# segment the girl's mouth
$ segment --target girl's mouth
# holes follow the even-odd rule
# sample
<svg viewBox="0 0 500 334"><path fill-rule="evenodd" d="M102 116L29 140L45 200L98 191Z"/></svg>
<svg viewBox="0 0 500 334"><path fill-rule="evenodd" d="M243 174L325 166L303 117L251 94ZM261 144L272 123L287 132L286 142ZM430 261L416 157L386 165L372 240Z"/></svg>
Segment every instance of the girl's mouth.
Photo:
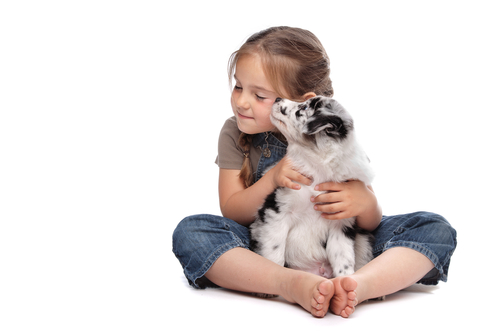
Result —
<svg viewBox="0 0 500 334"><path fill-rule="evenodd" d="M253 119L253 117L249 117L241 114L242 113L237 112L238 116L243 119Z"/></svg>

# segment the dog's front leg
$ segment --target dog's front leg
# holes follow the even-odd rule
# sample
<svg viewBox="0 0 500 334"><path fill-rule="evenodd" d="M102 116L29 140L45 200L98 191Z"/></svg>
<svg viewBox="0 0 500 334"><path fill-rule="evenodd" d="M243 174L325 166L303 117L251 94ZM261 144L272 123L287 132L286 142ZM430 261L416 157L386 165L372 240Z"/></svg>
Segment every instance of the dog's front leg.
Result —
<svg viewBox="0 0 500 334"><path fill-rule="evenodd" d="M286 243L289 230L289 227L284 218L279 220L274 220L269 223L265 223L261 226L259 247L257 253L281 266L285 266L285 259Z"/></svg>
<svg viewBox="0 0 500 334"><path fill-rule="evenodd" d="M367 232L362 233L357 233L355 240L355 271L356 271L365 265L373 259L372 242L373 236Z"/></svg>
<svg viewBox="0 0 500 334"><path fill-rule="evenodd" d="M333 270L334 277L349 275L353 274L355 270L355 260L354 239L354 235L351 233L346 233L346 229L339 229L334 233L330 233L326 248L329 260Z"/></svg>

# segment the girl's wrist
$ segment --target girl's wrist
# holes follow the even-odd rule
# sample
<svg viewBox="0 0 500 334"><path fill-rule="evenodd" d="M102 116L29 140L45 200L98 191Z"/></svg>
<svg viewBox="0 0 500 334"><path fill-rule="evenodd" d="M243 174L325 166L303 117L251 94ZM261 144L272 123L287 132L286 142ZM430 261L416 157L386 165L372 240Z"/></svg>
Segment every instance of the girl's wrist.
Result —
<svg viewBox="0 0 500 334"><path fill-rule="evenodd" d="M358 226L369 231L376 229L380 223L382 216L382 211L380 206L377 201L375 195L375 202L363 212L363 213L356 217L356 219Z"/></svg>
<svg viewBox="0 0 500 334"><path fill-rule="evenodd" d="M279 187L276 180L276 166L275 166L265 173L261 179L265 179L265 182L269 183L272 188L272 191Z"/></svg>

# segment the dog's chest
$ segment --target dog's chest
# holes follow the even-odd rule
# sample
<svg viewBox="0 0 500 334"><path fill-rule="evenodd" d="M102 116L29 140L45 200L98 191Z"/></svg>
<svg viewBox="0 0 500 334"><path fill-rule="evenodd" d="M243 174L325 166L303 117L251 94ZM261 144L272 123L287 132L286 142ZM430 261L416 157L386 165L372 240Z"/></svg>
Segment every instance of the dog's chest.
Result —
<svg viewBox="0 0 500 334"><path fill-rule="evenodd" d="M320 192L314 190L314 186L309 186L301 185L301 189L297 190L293 190L288 188L281 188L277 195L278 196L277 201L281 205L281 210L290 212L297 216L302 215L319 215L319 213L314 210L314 205L311 201L311 197L316 196L320 194Z"/></svg>

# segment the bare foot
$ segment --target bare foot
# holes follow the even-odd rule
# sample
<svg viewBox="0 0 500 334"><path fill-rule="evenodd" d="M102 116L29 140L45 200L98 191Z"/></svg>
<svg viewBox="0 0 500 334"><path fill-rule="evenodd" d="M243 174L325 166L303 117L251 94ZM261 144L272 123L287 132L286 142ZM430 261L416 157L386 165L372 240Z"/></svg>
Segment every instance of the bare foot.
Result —
<svg viewBox="0 0 500 334"><path fill-rule="evenodd" d="M357 292L356 294L357 282L352 277L346 276L341 276L333 279L334 288L335 294L331 300L330 307L331 311L335 314L347 318L353 313L357 304Z"/></svg>
<svg viewBox="0 0 500 334"><path fill-rule="evenodd" d="M334 285L332 281L309 273L298 272L296 276L292 281L290 285L283 289L288 293L281 295L287 300L293 303L297 303L316 317L324 317L328 311L331 299L334 293Z"/></svg>

